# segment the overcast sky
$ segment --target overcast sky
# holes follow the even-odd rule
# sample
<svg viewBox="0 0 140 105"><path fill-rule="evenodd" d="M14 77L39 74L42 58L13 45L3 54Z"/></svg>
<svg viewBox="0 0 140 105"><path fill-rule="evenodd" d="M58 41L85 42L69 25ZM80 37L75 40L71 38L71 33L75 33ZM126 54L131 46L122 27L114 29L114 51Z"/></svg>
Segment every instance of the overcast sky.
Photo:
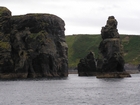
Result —
<svg viewBox="0 0 140 105"><path fill-rule="evenodd" d="M140 0L0 0L0 6L4 6L11 10L13 16L14 15L21 15L29 13L47 13L54 14L58 16L64 20L66 25L65 27L66 29L65 33L66 35L77 34L100 34L101 26L105 26L108 16L114 15L118 22L118 30L120 34L127 34L140 35Z"/></svg>

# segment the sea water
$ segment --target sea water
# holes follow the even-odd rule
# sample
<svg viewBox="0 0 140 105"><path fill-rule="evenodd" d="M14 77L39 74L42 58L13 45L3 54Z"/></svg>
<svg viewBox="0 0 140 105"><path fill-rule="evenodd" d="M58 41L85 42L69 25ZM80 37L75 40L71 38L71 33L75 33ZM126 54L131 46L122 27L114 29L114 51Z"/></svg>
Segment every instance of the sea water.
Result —
<svg viewBox="0 0 140 105"><path fill-rule="evenodd" d="M0 105L139 105L140 103L140 74L131 74L132 78L108 78L98 79L94 76L88 77L80 77L76 74L68 74L70 75L66 78L62 78L46 79L45 78L39 79L15 80L1 80L0 83Z"/></svg>

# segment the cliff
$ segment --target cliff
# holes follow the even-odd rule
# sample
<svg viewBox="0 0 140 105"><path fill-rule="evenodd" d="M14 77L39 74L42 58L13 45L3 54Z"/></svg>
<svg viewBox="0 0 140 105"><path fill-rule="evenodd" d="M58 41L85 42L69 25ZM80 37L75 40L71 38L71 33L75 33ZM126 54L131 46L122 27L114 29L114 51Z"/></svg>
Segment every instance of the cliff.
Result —
<svg viewBox="0 0 140 105"><path fill-rule="evenodd" d="M64 35L65 27L64 29L65 24L63 20L60 18L54 15L50 14L30 14L15 16L11 16L11 11L4 7L0 7L0 78L18 78L39 77L45 77L64 76L68 76L68 62L67 55L68 47L65 41L65 33Z"/></svg>

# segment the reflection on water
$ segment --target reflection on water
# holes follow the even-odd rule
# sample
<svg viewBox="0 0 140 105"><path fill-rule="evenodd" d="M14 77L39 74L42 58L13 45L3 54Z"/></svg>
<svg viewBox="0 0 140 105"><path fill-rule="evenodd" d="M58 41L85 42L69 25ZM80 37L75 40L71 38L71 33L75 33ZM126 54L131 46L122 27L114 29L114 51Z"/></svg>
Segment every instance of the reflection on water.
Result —
<svg viewBox="0 0 140 105"><path fill-rule="evenodd" d="M65 78L44 78L36 79L20 80L0 81L0 105L138 105L140 102L139 98L140 96L140 74L134 74L130 75L133 77L129 78L108 79L106 78L98 79L95 77L80 77L79 78L77 74L70 74L69 77Z"/></svg>

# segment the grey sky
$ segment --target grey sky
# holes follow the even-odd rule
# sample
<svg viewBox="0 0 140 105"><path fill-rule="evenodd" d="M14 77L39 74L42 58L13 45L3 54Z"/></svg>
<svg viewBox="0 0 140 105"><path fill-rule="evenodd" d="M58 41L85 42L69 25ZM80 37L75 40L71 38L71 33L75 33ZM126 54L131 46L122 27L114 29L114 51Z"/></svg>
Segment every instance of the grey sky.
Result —
<svg viewBox="0 0 140 105"><path fill-rule="evenodd" d="M118 30L120 34L135 34L140 35L140 10L139 6L140 2L139 0L0 0L0 5L6 7L11 10L13 16L14 15L20 15L30 13L47 13L54 14L58 16L64 20L66 25L65 27L66 29L65 33L66 35L77 34L100 34L101 27L105 25L107 20L108 16L113 15L114 15L118 22Z"/></svg>

